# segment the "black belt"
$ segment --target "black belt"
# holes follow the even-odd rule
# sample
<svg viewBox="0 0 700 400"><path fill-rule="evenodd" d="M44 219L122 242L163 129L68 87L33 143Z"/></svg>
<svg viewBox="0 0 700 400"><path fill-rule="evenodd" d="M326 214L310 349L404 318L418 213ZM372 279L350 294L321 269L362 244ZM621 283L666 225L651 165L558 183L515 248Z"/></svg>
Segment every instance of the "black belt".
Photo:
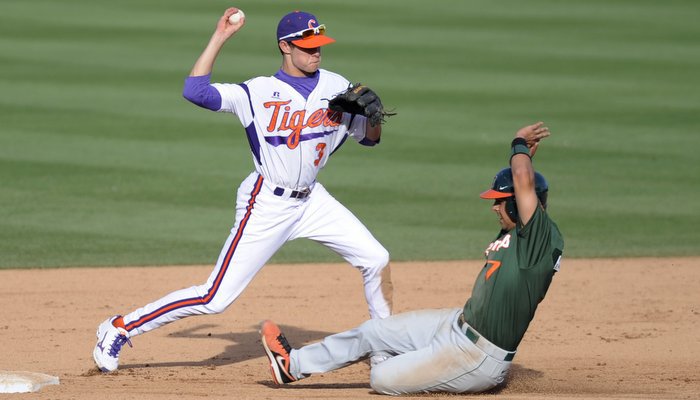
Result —
<svg viewBox="0 0 700 400"><path fill-rule="evenodd" d="M282 196L299 199L303 199L309 196L311 192L309 188L302 190L293 190L287 189L280 187L276 187L273 192L276 195L282 197ZM288 196L284 195L289 192Z"/></svg>
<svg viewBox="0 0 700 400"><path fill-rule="evenodd" d="M512 361L516 353L517 352L512 352L501 349L490 342L467 324L464 318L464 314L460 313L458 321L458 325L467 338L483 351L495 358L508 362ZM481 337L482 341L478 341Z"/></svg>

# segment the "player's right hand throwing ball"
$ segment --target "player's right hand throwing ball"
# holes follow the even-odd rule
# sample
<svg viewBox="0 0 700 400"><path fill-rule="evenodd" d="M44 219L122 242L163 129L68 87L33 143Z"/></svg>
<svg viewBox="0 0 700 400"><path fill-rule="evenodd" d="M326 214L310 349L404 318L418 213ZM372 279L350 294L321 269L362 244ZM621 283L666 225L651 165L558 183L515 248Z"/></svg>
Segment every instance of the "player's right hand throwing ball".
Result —
<svg viewBox="0 0 700 400"><path fill-rule="evenodd" d="M235 34L238 30L242 28L245 23L245 15L242 10L234 7L226 9L223 15L218 22L216 32L223 35L226 40Z"/></svg>

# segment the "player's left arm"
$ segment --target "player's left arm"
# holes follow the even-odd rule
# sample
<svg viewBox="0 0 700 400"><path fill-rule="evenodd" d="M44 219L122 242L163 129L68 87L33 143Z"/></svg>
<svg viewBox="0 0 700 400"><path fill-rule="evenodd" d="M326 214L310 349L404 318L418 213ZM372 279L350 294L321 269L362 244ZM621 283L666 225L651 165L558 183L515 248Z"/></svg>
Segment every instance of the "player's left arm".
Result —
<svg viewBox="0 0 700 400"><path fill-rule="evenodd" d="M397 114L393 112L386 111L377 93L365 85L358 83L353 85L349 85L347 89L331 98L328 103L329 109L336 112L348 113L354 116L360 115L367 119L363 128L364 134L361 143L371 146L380 142L382 130L381 125L385 122L386 118Z"/></svg>
<svg viewBox="0 0 700 400"><path fill-rule="evenodd" d="M513 179L516 202L521 223L527 225L539 205L539 201L535 191L535 182L534 169L532 163L532 158L537 150L540 140L550 136L549 128L545 126L543 122L538 123L524 127L517 131L516 136L512 143L512 147L513 155L511 156L510 163Z"/></svg>
<svg viewBox="0 0 700 400"><path fill-rule="evenodd" d="M366 127L365 138L372 141L372 142L377 143L381 140L380 139L382 131L382 125L380 124L375 125L377 126L372 126L368 119L366 123Z"/></svg>

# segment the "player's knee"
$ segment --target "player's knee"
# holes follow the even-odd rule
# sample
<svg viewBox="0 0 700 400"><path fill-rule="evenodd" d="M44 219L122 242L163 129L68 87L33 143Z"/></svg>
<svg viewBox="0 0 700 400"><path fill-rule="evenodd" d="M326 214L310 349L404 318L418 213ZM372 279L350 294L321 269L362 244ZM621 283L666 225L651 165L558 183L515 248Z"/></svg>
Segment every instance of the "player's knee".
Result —
<svg viewBox="0 0 700 400"><path fill-rule="evenodd" d="M384 368L381 368L381 366L377 366L371 370L370 375L370 385L374 391L380 394L389 395L399 395L403 393L396 389L391 381L388 377L389 375L385 373Z"/></svg>
<svg viewBox="0 0 700 400"><path fill-rule="evenodd" d="M224 312L235 300L239 294L224 290L220 287L213 295L210 292L213 284L209 281L195 287L194 288L197 298L201 299L200 302L193 304L197 310L196 313L207 314L216 314ZM201 301L209 297L209 301L205 302Z"/></svg>
<svg viewBox="0 0 700 400"><path fill-rule="evenodd" d="M205 304L205 309L208 314L216 314L224 312L232 303L233 301L228 299L223 296L215 296L209 303Z"/></svg>
<svg viewBox="0 0 700 400"><path fill-rule="evenodd" d="M390 261L390 256L389 252L385 249L383 247L383 250L380 255L379 260L379 266L380 264L382 269L388 265Z"/></svg>
<svg viewBox="0 0 700 400"><path fill-rule="evenodd" d="M388 251L384 247L380 246L372 252L368 266L369 267L378 271L380 271L388 265L390 260L390 256Z"/></svg>
<svg viewBox="0 0 700 400"><path fill-rule="evenodd" d="M363 338L369 335L376 334L378 330L377 325L380 320L374 319L368 319L361 323L358 327L357 331L358 331L357 335Z"/></svg>
<svg viewBox="0 0 700 400"><path fill-rule="evenodd" d="M382 381L381 378L377 377L375 370L371 370L370 377L370 385L374 391L375 391L380 394L390 394L385 391L386 387Z"/></svg>
<svg viewBox="0 0 700 400"><path fill-rule="evenodd" d="M206 309L209 315L210 314L216 314L224 312L228 307L228 304L224 304L216 302L211 302L206 305Z"/></svg>

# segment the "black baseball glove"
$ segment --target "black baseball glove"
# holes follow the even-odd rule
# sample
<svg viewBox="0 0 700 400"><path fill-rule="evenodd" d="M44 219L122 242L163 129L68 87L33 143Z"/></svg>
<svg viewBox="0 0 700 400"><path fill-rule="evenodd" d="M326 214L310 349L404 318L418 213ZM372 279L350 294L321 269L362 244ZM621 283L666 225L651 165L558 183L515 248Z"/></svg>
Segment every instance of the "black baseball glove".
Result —
<svg viewBox="0 0 700 400"><path fill-rule="evenodd" d="M371 89L359 83L357 83L335 97L329 100L329 108L334 111L363 115L369 120L372 127L385 122L385 118L397 114L393 112L387 112L384 108L378 95Z"/></svg>

